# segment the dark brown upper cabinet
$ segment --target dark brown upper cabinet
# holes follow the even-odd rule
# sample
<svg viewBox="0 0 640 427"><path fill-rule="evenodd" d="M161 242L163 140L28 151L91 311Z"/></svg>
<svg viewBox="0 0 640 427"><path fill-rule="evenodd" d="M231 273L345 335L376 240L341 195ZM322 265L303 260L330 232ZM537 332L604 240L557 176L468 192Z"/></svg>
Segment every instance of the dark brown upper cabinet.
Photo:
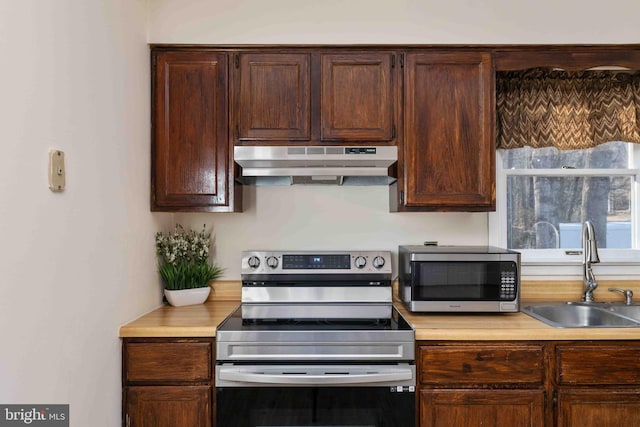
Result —
<svg viewBox="0 0 640 427"><path fill-rule="evenodd" d="M558 68L571 71L582 70L600 67L610 68L615 67L627 68L631 70L640 70L640 49L638 45L579 46L575 45L550 45L546 46L508 46L496 47L494 53L495 71L505 71L522 70L539 67L548 68Z"/></svg>
<svg viewBox="0 0 640 427"><path fill-rule="evenodd" d="M240 189L234 185L233 170L228 134L228 62L226 53L203 51L176 51L152 50L152 57L152 150L151 211L238 211L242 208Z"/></svg>
<svg viewBox="0 0 640 427"><path fill-rule="evenodd" d="M452 51L411 52L407 54L404 67L404 136L403 147L400 152L398 185L396 191L392 188L391 209L399 211L486 211L495 209L495 122L494 75L490 52L474 51Z"/></svg>
<svg viewBox="0 0 640 427"><path fill-rule="evenodd" d="M392 71L394 53L367 53L337 54L322 54L321 59L321 141L391 141L395 138L394 119L394 75Z"/></svg>
<svg viewBox="0 0 640 427"><path fill-rule="evenodd" d="M285 140L292 141L308 141L311 137L310 126L310 53L239 53L236 62L237 66L236 141L256 141Z"/></svg>
<svg viewBox="0 0 640 427"><path fill-rule="evenodd" d="M287 52L241 52L235 54L235 69L232 124L235 135L234 144L285 144L299 142L306 145L337 143L364 144L373 142L385 144L395 144L397 115L396 54L391 51L337 51L322 49L301 49Z"/></svg>

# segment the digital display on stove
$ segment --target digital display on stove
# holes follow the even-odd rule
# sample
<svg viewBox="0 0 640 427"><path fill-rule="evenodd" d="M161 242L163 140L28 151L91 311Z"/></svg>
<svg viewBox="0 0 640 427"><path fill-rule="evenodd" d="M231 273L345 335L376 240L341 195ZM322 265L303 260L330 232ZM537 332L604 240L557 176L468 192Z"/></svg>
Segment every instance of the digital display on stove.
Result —
<svg viewBox="0 0 640 427"><path fill-rule="evenodd" d="M350 269L350 254L343 254L295 255L288 255L284 254L282 258L282 269Z"/></svg>

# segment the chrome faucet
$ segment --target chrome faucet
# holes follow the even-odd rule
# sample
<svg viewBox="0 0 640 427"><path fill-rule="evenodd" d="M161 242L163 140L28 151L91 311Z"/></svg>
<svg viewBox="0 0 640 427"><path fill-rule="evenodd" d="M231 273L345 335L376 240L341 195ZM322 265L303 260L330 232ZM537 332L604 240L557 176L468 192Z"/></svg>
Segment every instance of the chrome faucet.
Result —
<svg viewBox="0 0 640 427"><path fill-rule="evenodd" d="M596 237L593 225L590 221L584 221L582 228L582 240L583 262L583 279L585 287L584 293L582 299L585 302L594 302L593 292L598 287L591 265L600 262L598 254Z"/></svg>

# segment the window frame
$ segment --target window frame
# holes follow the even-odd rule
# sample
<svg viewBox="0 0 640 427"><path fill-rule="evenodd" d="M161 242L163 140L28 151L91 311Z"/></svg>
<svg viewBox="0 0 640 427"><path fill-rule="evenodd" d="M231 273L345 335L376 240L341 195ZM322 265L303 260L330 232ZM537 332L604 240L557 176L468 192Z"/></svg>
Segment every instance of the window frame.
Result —
<svg viewBox="0 0 640 427"><path fill-rule="evenodd" d="M489 213L488 224L488 239L490 246L507 247L507 180L509 176L609 176L614 175L636 177L632 182L631 195L632 249L613 249L599 248L600 262L593 267L597 276L613 280L623 280L636 279L640 273L640 150L640 144L630 144L629 157L629 168L625 169L503 169L502 149L496 150L496 211ZM521 275L525 278L529 277L536 280L557 280L559 276L566 279L582 278L582 253L567 254L567 248L560 249L514 249L521 253L522 270Z"/></svg>

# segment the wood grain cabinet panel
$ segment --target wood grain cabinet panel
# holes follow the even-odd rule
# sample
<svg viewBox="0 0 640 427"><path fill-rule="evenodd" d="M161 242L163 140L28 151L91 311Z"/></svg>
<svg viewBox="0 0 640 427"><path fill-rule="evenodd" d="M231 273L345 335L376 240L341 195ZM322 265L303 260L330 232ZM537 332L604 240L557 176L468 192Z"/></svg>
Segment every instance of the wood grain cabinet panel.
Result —
<svg viewBox="0 0 640 427"><path fill-rule="evenodd" d="M544 427L544 392L537 390L420 390L420 427L449 427L480 426L503 427Z"/></svg>
<svg viewBox="0 0 640 427"><path fill-rule="evenodd" d="M567 70L584 70L596 67L622 67L634 70L640 70L640 51L637 47L619 46L612 45L605 47L573 46L548 46L538 47L530 46L524 50L522 47L500 48L494 51L495 67L497 71L522 70L540 67L549 68L559 68Z"/></svg>
<svg viewBox="0 0 640 427"><path fill-rule="evenodd" d="M424 210L495 210L495 120L494 77L490 52L451 52L410 53L406 55L404 78L404 101L405 124L403 157L404 177L404 195L401 199L401 208Z"/></svg>
<svg viewBox="0 0 640 427"><path fill-rule="evenodd" d="M395 63L395 52L371 52L365 53L321 54L321 141L390 141L395 138L394 117L394 74L391 70Z"/></svg>
<svg viewBox="0 0 640 427"><path fill-rule="evenodd" d="M640 425L640 389L594 390L574 389L572 390L561 390L557 395L558 407L557 427L628 427Z"/></svg>
<svg viewBox="0 0 640 427"><path fill-rule="evenodd" d="M212 388L208 386L155 386L137 387L127 388L125 397L126 405L125 426L130 427L211 427L213 423L212 406Z"/></svg>
<svg viewBox="0 0 640 427"><path fill-rule="evenodd" d="M559 345L556 350L558 370L557 382L561 385L582 384L597 385L640 385L640 345L634 343L630 344L620 343L607 343L603 344L567 345Z"/></svg>
<svg viewBox="0 0 640 427"><path fill-rule="evenodd" d="M502 342L424 342L419 345L417 361L419 376L419 410L421 427L440 427L451 426L462 427L486 425L496 427L510 427L514 426L539 427L545 426L550 417L547 407L546 363L548 351L545 345L537 342L518 343Z"/></svg>
<svg viewBox="0 0 640 427"><path fill-rule="evenodd" d="M241 208L238 188L233 186L233 172L228 139L228 67L226 54L206 51L153 51L153 116L151 196L151 209L155 211L233 211Z"/></svg>
<svg viewBox="0 0 640 427"><path fill-rule="evenodd" d="M311 139L310 112L311 89L310 84L310 53L239 53L237 62L236 129L236 142L277 140L284 141L307 141Z"/></svg>
<svg viewBox="0 0 640 427"><path fill-rule="evenodd" d="M484 346L421 346L419 351L420 365L420 383L428 385L473 385L484 386L494 384L510 384L538 386L544 383L543 350L542 346L530 345L486 345Z"/></svg>
<svg viewBox="0 0 640 427"><path fill-rule="evenodd" d="M149 338L125 338L123 342L123 402L122 423L124 427L209 427L214 425L215 403L213 391L214 379L213 369L214 357L214 340L205 338L181 338L177 339Z"/></svg>
<svg viewBox="0 0 640 427"><path fill-rule="evenodd" d="M208 342L163 342L161 343L130 343L126 345L125 355L126 375L126 381L133 382L153 381L157 382L180 381L211 381L213 360L212 353L212 344Z"/></svg>
<svg viewBox="0 0 640 427"><path fill-rule="evenodd" d="M397 97L396 52L371 50L360 51L313 48L301 48L283 52L239 52L235 54L234 88L232 125L235 134L233 140L237 145L278 145L299 143L307 145L346 144L394 144L396 140Z"/></svg>
<svg viewBox="0 0 640 427"><path fill-rule="evenodd" d="M460 427L485 425L494 426L605 427L640 426L640 343L636 341L608 341L450 342L419 342L417 359L420 426L453 426Z"/></svg>

